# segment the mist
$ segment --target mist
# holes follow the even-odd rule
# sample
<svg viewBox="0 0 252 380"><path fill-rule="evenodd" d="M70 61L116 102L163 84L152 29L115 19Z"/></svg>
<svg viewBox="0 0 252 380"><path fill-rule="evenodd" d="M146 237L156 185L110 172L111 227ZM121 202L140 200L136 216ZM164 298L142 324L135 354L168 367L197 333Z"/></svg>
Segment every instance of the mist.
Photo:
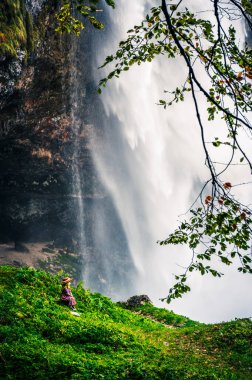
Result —
<svg viewBox="0 0 252 380"><path fill-rule="evenodd" d="M187 73L181 59L169 61L163 57L157 60L138 67L134 67L120 78L110 82L101 97L106 114L103 124L106 128L102 143L105 149L94 149L93 154L96 168L104 185L113 201L127 239L129 251L138 274L134 277L133 287L136 294L148 294L156 305L172 309L176 312L203 322L215 322L242 317L250 317L252 300L250 276L239 274L235 268L226 268L216 263L226 275L220 279L192 274L189 280L192 289L191 293L167 306L158 300L168 294L169 287L174 283L173 274L181 274L190 261L190 252L181 246L158 246L157 241L166 238L178 224L178 219L184 219L190 215L185 214L197 196L203 184L209 177L209 172L204 164L205 159L194 108L189 95L185 102L179 103L165 110L156 104L158 100L164 98L163 90L171 91L184 81ZM109 13L107 22L109 26L106 39L102 39L97 49L96 67L101 65L105 57L113 52L118 44L126 35L127 30L141 21L146 12L146 1L130 2L122 0L117 3L117 9ZM235 184L250 178L246 166L232 169L231 177ZM244 201L249 202L250 198L249 188L245 186L237 190ZM222 162L227 162L228 151L224 150L221 154L217 153L216 159ZM217 122L207 137L210 142L216 132ZM207 118L202 99L199 95L203 118ZM97 80L106 75L106 71L96 72ZM200 2L195 1L195 10ZM223 132L220 127L218 132L220 136ZM243 136L245 145L247 136Z"/></svg>

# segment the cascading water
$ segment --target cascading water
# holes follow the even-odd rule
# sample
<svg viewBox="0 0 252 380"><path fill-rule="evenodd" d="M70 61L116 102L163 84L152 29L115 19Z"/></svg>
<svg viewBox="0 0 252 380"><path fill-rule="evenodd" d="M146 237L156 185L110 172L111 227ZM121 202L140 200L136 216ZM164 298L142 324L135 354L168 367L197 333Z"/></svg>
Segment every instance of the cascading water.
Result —
<svg viewBox="0 0 252 380"><path fill-rule="evenodd" d="M72 130L72 164L71 168L72 176L71 194L73 207L75 211L76 220L72 223L76 224L76 235L78 250L81 254L83 259L83 268L82 275L84 284L94 290L105 293L114 298L124 298L134 291L130 284L134 273L134 266L130 257L126 238L119 219L109 195L97 177L96 169L92 159L92 149L96 148L96 140L94 136L101 128L101 122L104 111L96 90L97 83L92 74L92 62L93 47L92 42L95 36L93 28L87 29L80 38L73 38L71 44L71 92L70 107ZM123 259L121 254L123 251Z"/></svg>
<svg viewBox="0 0 252 380"><path fill-rule="evenodd" d="M81 180L80 168L81 144L80 136L81 130L81 121L79 117L79 113L78 108L80 93L80 84L78 74L77 55L78 57L78 45L76 40L72 40L71 57L72 64L71 77L70 82L72 86L71 99L70 101L71 107L72 132L74 141L73 146L72 173L72 196L75 201L75 207L78 222L77 224L78 248L82 256L83 256L86 245L85 220L84 206L83 195L83 190Z"/></svg>
<svg viewBox="0 0 252 380"><path fill-rule="evenodd" d="M112 81L101 97L105 112L96 112L94 119L96 125L103 126L103 134L97 133L93 143L93 156L96 169L105 188L112 200L127 240L127 249L119 248L120 263L124 265L123 257L128 248L133 261L131 268L136 268L138 273L131 281L126 283L125 295L132 295L132 288L135 293L146 293L158 304L158 298L166 295L169 287L173 282L172 273L182 272L188 263L187 252L180 248L163 248L155 244L157 240L165 238L175 228L177 216L186 211L197 194L208 175L207 169L203 166L204 156L193 106L190 100L164 111L155 104L162 96L162 89L173 90L178 84L178 78L184 79L185 75L184 67L179 60L169 63L164 59L133 69L118 80ZM206 322L248 315L250 311L251 297L248 289L251 283L249 278L229 269L225 277L219 280L194 276L191 280L194 290L181 301L175 301L172 306L175 311ZM150 4L145 1L131 2L121 0L106 22L109 27L109 32L100 35L100 39L96 44L97 55L94 67L100 66L106 55L110 54L124 36L127 29L141 20L146 12L145 6ZM106 266L117 270L117 263L112 261L110 254L102 258ZM98 247L103 247L102 239L106 234L95 231L94 238ZM108 233L111 220L100 216L103 225ZM112 292L117 299L122 293L119 283ZM97 288L94 279L87 284ZM118 231L114 230L110 236L115 239ZM113 272L104 271L108 279ZM109 293L105 283L104 292ZM98 79L96 70L94 76ZM111 281L117 285L117 280Z"/></svg>

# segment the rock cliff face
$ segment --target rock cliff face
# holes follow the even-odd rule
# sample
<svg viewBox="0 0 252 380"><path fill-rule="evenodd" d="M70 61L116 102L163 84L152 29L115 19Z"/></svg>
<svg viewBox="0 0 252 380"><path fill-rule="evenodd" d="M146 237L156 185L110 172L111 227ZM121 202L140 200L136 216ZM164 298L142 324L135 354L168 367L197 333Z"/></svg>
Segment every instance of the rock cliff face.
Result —
<svg viewBox="0 0 252 380"><path fill-rule="evenodd" d="M67 247L74 251L82 250L84 266L88 272L89 283L95 284L95 289L111 294L108 290L129 280L129 270L132 266L124 233L112 202L99 180L92 158L92 150L99 139L93 137L102 136L102 120L105 115L102 105L96 90L96 83L92 74L92 55L95 48L92 29L86 29L81 39L77 41L76 37L61 36L54 31L53 8L42 1L32 2L27 0L22 14L23 19L30 18L30 23L26 24L26 39L15 46L15 54L1 50L1 38L0 43L0 212L0 243L15 243L16 249L22 248L22 244L53 241L56 247ZM80 231L79 196L82 200L84 222ZM76 194L76 169L79 174L79 185L81 193ZM81 238L85 234L84 248ZM96 231L100 227L100 237ZM3 0L6 4L11 0ZM5 29L8 23L5 19Z"/></svg>
<svg viewBox="0 0 252 380"><path fill-rule="evenodd" d="M51 239L57 235L70 218L69 198L65 196L69 191L68 186L71 176L70 166L72 153L71 128L71 120L69 108L70 65L69 41L55 34L52 26L52 17L44 7L34 20L41 34L37 39L37 44L26 60L24 58L25 52L18 48L17 58L8 56L2 57L1 68L1 85L0 142L0 173L1 213L0 240Z"/></svg>
<svg viewBox="0 0 252 380"><path fill-rule="evenodd" d="M77 159L81 175L83 196L93 198L93 181L94 175L90 150L90 138L93 128L88 119L93 110L88 107L91 99L82 101L83 111L76 117L74 100L73 95L76 77L81 81L81 88L92 88L90 51L90 40L87 33L82 42L82 73L78 72L75 55L77 42L75 37L61 36L54 31L54 21L53 12L45 5L40 9L41 1L31 7L32 3L27 1L28 9L34 10L33 24L40 36L36 36L37 43L32 52L28 52L28 59L24 58L27 52L17 47L17 56L2 55L1 66L0 161L1 222L0 240L58 240L62 244L71 244L76 238L76 221L75 196L72 185L73 175L73 161ZM80 141L80 152L76 151L76 140ZM86 94L78 92L77 97L87 98Z"/></svg>

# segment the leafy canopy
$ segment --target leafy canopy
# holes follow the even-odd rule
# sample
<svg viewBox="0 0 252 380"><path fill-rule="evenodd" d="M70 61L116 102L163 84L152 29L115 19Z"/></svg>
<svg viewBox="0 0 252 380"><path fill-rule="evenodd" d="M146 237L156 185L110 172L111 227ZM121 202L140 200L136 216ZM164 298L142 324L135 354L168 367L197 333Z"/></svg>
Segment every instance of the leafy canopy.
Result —
<svg viewBox="0 0 252 380"><path fill-rule="evenodd" d="M67 0L63 0L62 5L59 11L56 16L58 24L55 30L58 32L64 33L64 32L77 34L77 37L84 28L84 21L77 19L76 12L82 16L86 20L92 24L94 28L100 29L104 28L104 24L96 18L96 14L101 11L98 7L102 1L98 0L91 0L87 1L81 0L75 0L71 1ZM105 0L106 4L114 8L115 4L113 0Z"/></svg>

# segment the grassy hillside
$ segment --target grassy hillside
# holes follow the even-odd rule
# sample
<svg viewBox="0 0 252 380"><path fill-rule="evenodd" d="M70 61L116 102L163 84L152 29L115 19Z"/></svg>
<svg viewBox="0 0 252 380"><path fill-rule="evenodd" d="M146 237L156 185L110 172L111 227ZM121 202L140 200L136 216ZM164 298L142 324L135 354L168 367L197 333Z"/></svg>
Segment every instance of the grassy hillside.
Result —
<svg viewBox="0 0 252 380"><path fill-rule="evenodd" d="M194 379L225 379L229 380L252 379L251 372L252 363L251 352L251 332L252 322L248 320L239 320L227 323L212 325L200 324L165 310L146 305L135 310L126 310L100 294L91 294L80 286L73 290L81 317L72 316L68 308L59 303L60 286L59 277L52 277L47 273L28 268L18 268L3 266L0 269L0 379L104 379L108 380L125 379L169 379L173 380Z"/></svg>

